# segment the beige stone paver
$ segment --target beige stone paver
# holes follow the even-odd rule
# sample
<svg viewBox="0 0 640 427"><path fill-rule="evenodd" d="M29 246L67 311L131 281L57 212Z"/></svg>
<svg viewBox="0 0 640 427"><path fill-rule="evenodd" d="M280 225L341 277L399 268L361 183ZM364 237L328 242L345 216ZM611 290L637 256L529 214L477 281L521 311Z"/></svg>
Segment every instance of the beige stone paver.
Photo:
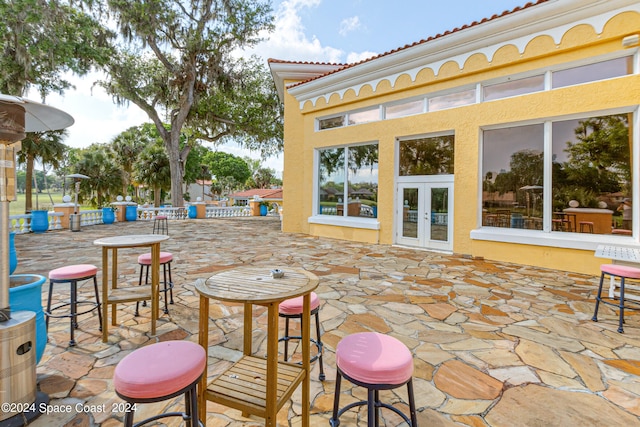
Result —
<svg viewBox="0 0 640 427"><path fill-rule="evenodd" d="M517 426L588 426L609 425L640 426L640 316L630 312L626 317L625 334L618 334L616 311L603 306L597 323L591 321L597 277L382 245L363 244L281 232L278 219L258 217L175 221L170 222L171 239L162 245L162 250L173 252L174 304L169 306L170 315L161 314L157 336L149 336L149 308L142 308L140 317L133 316L134 304L118 307L118 326L109 328L109 343L101 343L96 312L80 317L76 348L68 348L68 320L51 318L48 345L37 369L38 387L51 398L51 405L78 404L87 409L78 413L41 416L31 424L36 427L57 425L114 426L121 424L123 413L91 411L98 405L119 402L112 385L113 369L126 354L151 342L173 339L198 340L198 299L193 284L221 269L241 265L257 265L266 269L301 267L318 274L326 379L320 383L317 364L313 366L311 426L329 425L335 381L335 347L341 338L353 332L373 330L398 337L414 354L414 378L420 426L512 427ZM101 250L91 244L97 238L121 234L151 233L152 223L138 221L108 225L84 226L81 232L60 231L15 236L19 263L16 273L47 274L49 270L73 263L90 263L101 267ZM219 374L240 355L242 344L242 306L213 303L210 310L210 379ZM206 425L230 427L262 425L262 419L246 419L237 411L208 402ZM301 426L299 390L278 414L279 425ZM122 279L137 283L137 252L130 250L119 253ZM256 308L253 341L258 354L265 354L265 311ZM138 417L182 407L181 398L139 408ZM366 426L366 410L361 408L342 415L341 426ZM399 389L382 394L390 403L406 412L406 390ZM344 382L342 404L364 398L364 390ZM396 415L382 410L381 426L396 426L402 422ZM68 298L69 292L59 285L55 288L57 302ZM80 288L81 295L92 296L92 287L88 283ZM166 426L180 425L179 420L166 420Z"/></svg>

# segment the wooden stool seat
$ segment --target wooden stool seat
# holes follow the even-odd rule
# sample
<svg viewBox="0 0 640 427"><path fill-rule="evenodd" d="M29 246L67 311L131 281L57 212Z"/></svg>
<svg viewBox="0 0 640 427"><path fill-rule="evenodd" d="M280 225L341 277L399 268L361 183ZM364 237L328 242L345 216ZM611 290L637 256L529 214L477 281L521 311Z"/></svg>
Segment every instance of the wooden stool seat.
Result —
<svg viewBox="0 0 640 427"><path fill-rule="evenodd" d="M368 405L368 427L379 426L377 408L387 408L399 415L410 427L417 427L417 420L412 383L413 367L413 360L411 352L404 344L395 338L374 332L365 332L350 335L342 339L337 345L335 354L337 371L334 400L333 414L330 423L333 427L340 425L339 418L344 412L356 406ZM368 388L368 400L351 403L339 410L340 383L343 376L354 384ZM397 388L406 384L408 392L410 419L397 408L389 404L380 402L379 397L379 391Z"/></svg>
<svg viewBox="0 0 640 427"><path fill-rule="evenodd" d="M205 350L199 345L188 341L167 341L146 346L136 350L123 358L115 368L113 382L117 395L131 404L157 402L169 399L182 394L185 394L185 412L173 412L160 414L149 418L136 424L141 425L162 418L173 416L181 416L186 422L187 426L199 426L197 405L196 386L204 371L206 360ZM135 410L126 411L124 426L132 426Z"/></svg>

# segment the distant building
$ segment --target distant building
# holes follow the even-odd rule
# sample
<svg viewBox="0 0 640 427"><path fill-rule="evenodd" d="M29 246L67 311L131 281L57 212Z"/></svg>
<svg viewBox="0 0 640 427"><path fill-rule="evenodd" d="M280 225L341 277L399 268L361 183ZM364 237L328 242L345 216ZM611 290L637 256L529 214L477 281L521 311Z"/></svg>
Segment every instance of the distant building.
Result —
<svg viewBox="0 0 640 427"><path fill-rule="evenodd" d="M250 200L253 200L256 196L266 202L277 212L282 208L283 200L283 192L281 187L276 189L253 189L241 191L230 194L227 196L231 205L242 206L248 205Z"/></svg>

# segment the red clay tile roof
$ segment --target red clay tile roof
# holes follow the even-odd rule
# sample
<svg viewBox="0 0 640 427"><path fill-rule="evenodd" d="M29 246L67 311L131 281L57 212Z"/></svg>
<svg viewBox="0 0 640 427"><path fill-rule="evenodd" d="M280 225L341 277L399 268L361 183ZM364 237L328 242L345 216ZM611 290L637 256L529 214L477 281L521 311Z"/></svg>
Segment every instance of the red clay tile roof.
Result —
<svg viewBox="0 0 640 427"><path fill-rule="evenodd" d="M268 58L268 63L278 63L287 64L310 65L333 66L346 66L350 64L336 63L319 62L303 61L295 61L281 60L272 58Z"/></svg>
<svg viewBox="0 0 640 427"><path fill-rule="evenodd" d="M474 21L470 24L464 25L461 27L446 31L445 32L404 46L355 63L347 64L331 64L325 63L303 62L278 60L269 58L268 62L279 63L301 64L324 65L337 65L342 67L318 76L290 85L289 88L298 86L315 80L344 70L397 52L441 38L468 28L474 27L482 24L520 11L549 1L551 0L537 0L528 2L523 6L514 8L513 10L506 10L499 14L494 14L489 18L485 18L480 21Z"/></svg>

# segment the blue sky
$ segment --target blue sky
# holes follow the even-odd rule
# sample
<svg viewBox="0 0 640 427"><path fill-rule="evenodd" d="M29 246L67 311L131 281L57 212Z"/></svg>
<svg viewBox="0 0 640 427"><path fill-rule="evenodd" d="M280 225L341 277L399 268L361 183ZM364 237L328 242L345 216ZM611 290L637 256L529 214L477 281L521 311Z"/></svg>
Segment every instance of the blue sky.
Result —
<svg viewBox="0 0 640 427"><path fill-rule="evenodd" d="M276 30L266 48L272 58L288 60L311 60L329 62L353 62L395 49L444 32L526 4L529 0L395 0L277 0L272 3L277 16Z"/></svg>
<svg viewBox="0 0 640 427"><path fill-rule="evenodd" d="M426 0L276 0L272 3L276 18L276 30L272 33L264 36L269 38L251 51L265 59L272 58L283 60L346 63L356 62L418 41L526 4L529 0L450 0L446 1ZM85 147L94 142L106 143L131 126L136 126L148 121L147 115L135 106L117 107L113 104L111 98L98 88L92 88L92 83L98 77L94 75L78 80L75 91L69 91L62 97L52 94L46 102L71 114L76 123L68 129L69 137L65 142L72 147ZM242 150L235 145L217 148L235 155L259 158L258 154ZM265 160L263 164L281 173L284 159L280 156ZM39 101L38 95L32 92L27 98Z"/></svg>

